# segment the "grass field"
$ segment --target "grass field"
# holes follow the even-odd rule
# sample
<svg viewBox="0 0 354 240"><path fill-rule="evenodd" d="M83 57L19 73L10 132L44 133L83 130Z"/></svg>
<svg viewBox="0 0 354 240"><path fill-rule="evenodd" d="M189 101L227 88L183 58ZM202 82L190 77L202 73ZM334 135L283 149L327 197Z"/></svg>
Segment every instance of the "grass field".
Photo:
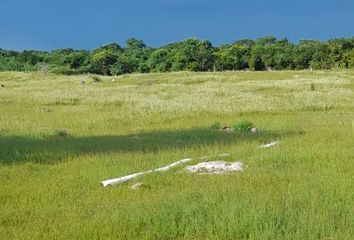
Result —
<svg viewBox="0 0 354 240"><path fill-rule="evenodd" d="M38 73L0 73L0 82L6 86L0 89L0 239L216 239L354 239L354 71L307 72L284 71L280 72L253 72L136 74L117 77L102 77L102 83L94 83L89 76L43 76ZM213 176L188 174L182 171L184 165L165 173L154 173L121 185L103 189L99 181L165 165L187 157L196 157L230 152L230 155L222 160L241 161L247 166L242 173ZM213 130L210 126L217 122L231 126L243 119L252 122L262 132L255 134L234 132L228 133ZM267 149L259 149L258 145L280 140L280 145ZM143 182L146 186L137 191L129 187L136 182Z"/></svg>

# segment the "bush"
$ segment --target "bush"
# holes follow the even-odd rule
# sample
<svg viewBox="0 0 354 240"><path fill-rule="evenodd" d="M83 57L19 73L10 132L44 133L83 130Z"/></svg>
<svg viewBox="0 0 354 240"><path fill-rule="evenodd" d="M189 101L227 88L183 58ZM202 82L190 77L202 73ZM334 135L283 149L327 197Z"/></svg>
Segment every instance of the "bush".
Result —
<svg viewBox="0 0 354 240"><path fill-rule="evenodd" d="M251 132L251 130L254 126L253 123L250 122L245 120L243 120L235 124L234 128L239 131L244 133L247 132Z"/></svg>

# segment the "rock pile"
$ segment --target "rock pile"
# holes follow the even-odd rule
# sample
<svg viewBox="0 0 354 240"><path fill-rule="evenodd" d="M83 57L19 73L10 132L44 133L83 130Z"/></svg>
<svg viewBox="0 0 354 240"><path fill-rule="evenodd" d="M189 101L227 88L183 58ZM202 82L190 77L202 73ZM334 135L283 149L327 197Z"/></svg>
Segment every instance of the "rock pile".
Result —
<svg viewBox="0 0 354 240"><path fill-rule="evenodd" d="M214 174L224 174L230 172L238 171L242 171L243 170L243 166L242 162L234 162L216 161L213 161L209 162L202 162L192 166L188 166L184 169L189 172L195 173Z"/></svg>

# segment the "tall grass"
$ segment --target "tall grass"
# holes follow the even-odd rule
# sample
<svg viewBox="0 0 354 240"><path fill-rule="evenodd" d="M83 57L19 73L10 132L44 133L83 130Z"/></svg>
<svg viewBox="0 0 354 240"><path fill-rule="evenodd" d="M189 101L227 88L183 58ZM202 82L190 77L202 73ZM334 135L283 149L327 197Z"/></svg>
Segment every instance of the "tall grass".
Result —
<svg viewBox="0 0 354 240"><path fill-rule="evenodd" d="M354 235L354 163L354 73L349 71L327 72L286 71L282 72L171 73L165 74L135 74L122 77L103 77L100 84L93 83L88 76L73 76L43 75L32 73L0 73L0 82L6 85L0 92L0 239L351 239ZM101 180L161 166L183 158L217 154L226 152L232 154L222 160L241 161L247 166L242 173L217 176L188 174L181 171L184 166L165 173L155 173L115 187L104 189L99 184ZM209 127L216 122L230 126L244 119L250 120L261 133L221 132ZM258 145L277 140L282 141L275 148L259 149ZM135 191L128 187L138 181L148 186ZM315 91L310 90L311 83L315 85Z"/></svg>

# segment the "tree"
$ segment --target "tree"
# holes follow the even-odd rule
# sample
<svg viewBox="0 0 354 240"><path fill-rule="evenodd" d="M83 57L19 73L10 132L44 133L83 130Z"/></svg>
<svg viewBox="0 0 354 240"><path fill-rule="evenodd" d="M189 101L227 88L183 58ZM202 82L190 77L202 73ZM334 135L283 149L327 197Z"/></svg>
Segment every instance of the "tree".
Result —
<svg viewBox="0 0 354 240"><path fill-rule="evenodd" d="M294 47L293 56L294 68L298 70L305 69L309 69L311 66L311 62L316 51L316 46L318 43L317 41L307 40L301 40L299 44Z"/></svg>
<svg viewBox="0 0 354 240"><path fill-rule="evenodd" d="M345 61L343 61L346 53L350 52L351 49L353 49L353 43L348 39L340 38L342 39L337 39L329 40L328 43L331 54L331 57L333 60L335 67L345 67Z"/></svg>
<svg viewBox="0 0 354 240"><path fill-rule="evenodd" d="M263 46L266 46L275 44L277 39L273 36L266 36L268 37L258 38L255 42L255 44Z"/></svg>
<svg viewBox="0 0 354 240"><path fill-rule="evenodd" d="M288 41L289 40L285 38L276 42L275 46L274 44L275 49L274 56L274 63L273 68L276 70L289 69L293 69L295 68L293 58L293 54L294 49L293 44Z"/></svg>
<svg viewBox="0 0 354 240"><path fill-rule="evenodd" d="M256 45L252 48L251 53L251 54L248 65L251 70L260 71L266 70L265 69L266 67L262 59L262 55L264 50L264 47L259 45Z"/></svg>
<svg viewBox="0 0 354 240"><path fill-rule="evenodd" d="M211 42L207 41L199 41L198 44L198 50L196 51L195 60L197 64L197 70L200 71L209 71L213 69L213 63L214 59L213 52L213 48Z"/></svg>
<svg viewBox="0 0 354 240"><path fill-rule="evenodd" d="M87 51L84 50L80 51L76 51L71 53L64 57L64 63L72 69L78 69L83 68L88 66L90 62L90 53Z"/></svg>
<svg viewBox="0 0 354 240"><path fill-rule="evenodd" d="M126 40L126 45L124 49L123 53L119 61L120 62L126 66L124 66L120 67L116 64L114 68L119 69L124 69L128 72L124 72L122 73L140 72L147 72L149 71L148 64L147 62L152 51L152 49L147 47L145 43L141 40L139 40L134 38L130 38Z"/></svg>
<svg viewBox="0 0 354 240"><path fill-rule="evenodd" d="M189 39L166 45L156 49L148 47L143 41L133 38L127 39L124 49L116 43L111 43L97 48L91 51L68 48L54 50L50 52L26 50L20 52L0 49L0 71L37 71L44 65L49 71L62 74L69 74L92 73L107 75L140 72L140 73L151 72L186 71L236 70L248 69L253 70L261 70L272 69L276 70L291 69L325 69L354 67L353 61L354 37L333 39L325 42L313 40L302 40L297 44L291 43L287 38L278 40L274 36L253 39L238 40L231 44L225 44L215 48L208 40Z"/></svg>
<svg viewBox="0 0 354 240"><path fill-rule="evenodd" d="M251 48L255 43L253 40L249 39L241 39L243 40L239 40L235 41L233 45L243 46L247 48Z"/></svg>
<svg viewBox="0 0 354 240"><path fill-rule="evenodd" d="M347 68L354 68L354 49L350 50L352 51L347 52L344 56L343 63L344 61L344 66Z"/></svg>
<svg viewBox="0 0 354 240"><path fill-rule="evenodd" d="M234 45L230 46L226 46L220 49L215 54L215 66L216 70L222 71L225 70L242 70L248 68L248 64L249 50L247 47L240 45Z"/></svg>
<svg viewBox="0 0 354 240"><path fill-rule="evenodd" d="M171 50L170 58L172 63L171 69L175 71L185 70L196 71L209 71L213 69L214 62L214 58L213 54L214 50L211 43L208 41L193 39L188 39L184 41L174 44L168 45L166 48Z"/></svg>
<svg viewBox="0 0 354 240"><path fill-rule="evenodd" d="M116 62L110 67L110 71L112 75L119 75L123 74L136 72L139 66L139 61L137 58L133 58L123 54L121 55L120 55Z"/></svg>
<svg viewBox="0 0 354 240"><path fill-rule="evenodd" d="M147 47L145 43L141 40L140 40L133 38L128 38L126 41L126 45L125 50L130 51L140 51L146 48Z"/></svg>
<svg viewBox="0 0 354 240"><path fill-rule="evenodd" d="M331 53L329 46L325 43L320 43L315 46L316 47L311 63L310 63L312 68L315 69L329 69L334 66L333 62L334 63L330 53Z"/></svg>
<svg viewBox="0 0 354 240"><path fill-rule="evenodd" d="M94 71L92 72L105 75L109 75L111 74L110 69L111 66L117 62L118 58L118 56L111 52L107 50L103 50L92 55L91 62L91 71Z"/></svg>
<svg viewBox="0 0 354 240"><path fill-rule="evenodd" d="M150 56L148 62L149 69L154 72L166 72L171 70L172 64L171 59L169 59L169 51L163 48L162 48L154 51Z"/></svg>
<svg viewBox="0 0 354 240"><path fill-rule="evenodd" d="M122 49L119 45L115 43L110 43L112 44L105 45L94 50L93 50L91 58L91 72L106 75L111 75L111 71L110 70L112 66L113 65L118 61L119 57L122 53Z"/></svg>

